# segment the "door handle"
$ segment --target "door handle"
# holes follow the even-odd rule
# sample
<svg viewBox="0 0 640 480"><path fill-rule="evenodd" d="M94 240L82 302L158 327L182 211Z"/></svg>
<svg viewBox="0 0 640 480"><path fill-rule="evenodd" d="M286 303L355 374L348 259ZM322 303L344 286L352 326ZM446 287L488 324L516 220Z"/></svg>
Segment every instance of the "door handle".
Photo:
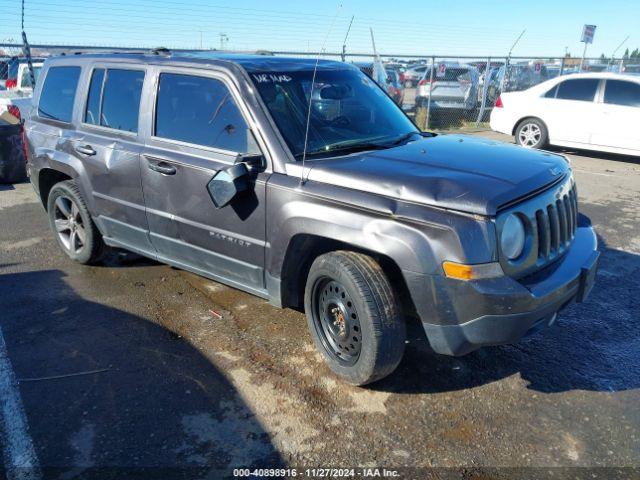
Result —
<svg viewBox="0 0 640 480"><path fill-rule="evenodd" d="M149 162L148 167L149 169L162 174L167 175L172 175L176 174L176 168L168 163L163 161L159 162Z"/></svg>
<svg viewBox="0 0 640 480"><path fill-rule="evenodd" d="M76 146L75 149L77 152L83 154L83 155L92 156L96 155L97 152L89 145L84 145L86 146Z"/></svg>

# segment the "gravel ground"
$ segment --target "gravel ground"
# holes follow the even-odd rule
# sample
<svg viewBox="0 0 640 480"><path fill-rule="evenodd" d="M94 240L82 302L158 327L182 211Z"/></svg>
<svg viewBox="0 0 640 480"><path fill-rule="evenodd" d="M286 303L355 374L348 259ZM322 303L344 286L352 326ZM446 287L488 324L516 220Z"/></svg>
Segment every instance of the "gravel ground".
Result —
<svg viewBox="0 0 640 480"><path fill-rule="evenodd" d="M235 467L419 467L424 470L401 470L402 476L484 478L539 475L541 467L568 474L601 472L599 478L640 475L640 447L640 178L640 161L624 157L569 152L578 182L581 211L591 218L599 235L602 257L596 286L588 303L568 307L555 326L515 345L483 349L461 358L440 357L431 351L419 326L410 322L406 356L394 375L365 389L344 385L329 372L313 348L303 315L290 310L279 310L260 299L194 275L127 254L111 254L104 266L84 267L71 263L56 247L40 204L28 184L0 187L0 329L18 385L33 445L45 478L217 478L230 475ZM601 470L562 470L563 467L605 468ZM511 141L504 135L481 133L500 140Z"/></svg>

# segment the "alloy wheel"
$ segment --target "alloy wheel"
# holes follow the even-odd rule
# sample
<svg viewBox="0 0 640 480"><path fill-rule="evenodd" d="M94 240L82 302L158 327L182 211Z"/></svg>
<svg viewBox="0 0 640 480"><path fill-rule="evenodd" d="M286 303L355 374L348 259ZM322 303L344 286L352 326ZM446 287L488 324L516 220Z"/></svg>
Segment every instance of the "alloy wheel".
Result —
<svg viewBox="0 0 640 480"><path fill-rule="evenodd" d="M537 124L533 123L526 123L520 130L518 135L519 143L523 146L530 148L536 147L539 144L542 137L542 132L540 128Z"/></svg>
<svg viewBox="0 0 640 480"><path fill-rule="evenodd" d="M54 205L54 222L57 234L63 246L70 252L77 255L84 247L86 242L86 230L79 210L75 202L68 197L62 195L56 198Z"/></svg>

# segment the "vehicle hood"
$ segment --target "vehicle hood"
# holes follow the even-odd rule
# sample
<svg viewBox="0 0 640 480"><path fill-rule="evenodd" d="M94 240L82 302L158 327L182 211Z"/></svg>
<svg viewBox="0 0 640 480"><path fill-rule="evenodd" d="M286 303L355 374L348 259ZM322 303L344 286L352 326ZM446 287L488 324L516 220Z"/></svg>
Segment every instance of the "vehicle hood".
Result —
<svg viewBox="0 0 640 480"><path fill-rule="evenodd" d="M501 206L540 189L564 176L570 169L568 162L560 155L528 149L495 141L462 135L436 135L390 149L364 152L341 157L313 160L308 163L308 180L333 184L414 203L423 204L483 215L495 215Z"/></svg>

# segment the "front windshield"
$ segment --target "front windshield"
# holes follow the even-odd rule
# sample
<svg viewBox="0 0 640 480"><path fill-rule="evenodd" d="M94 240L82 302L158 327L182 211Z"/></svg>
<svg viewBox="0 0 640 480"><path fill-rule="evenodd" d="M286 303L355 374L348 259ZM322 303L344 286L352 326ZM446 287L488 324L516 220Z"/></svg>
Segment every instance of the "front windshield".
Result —
<svg viewBox="0 0 640 480"><path fill-rule="evenodd" d="M382 148L418 132L412 123L385 93L368 77L357 69L317 70L312 100L307 149L307 156L331 155L350 149ZM295 157L299 160L303 155L307 118L313 70L285 72L252 72L251 77L276 124Z"/></svg>

